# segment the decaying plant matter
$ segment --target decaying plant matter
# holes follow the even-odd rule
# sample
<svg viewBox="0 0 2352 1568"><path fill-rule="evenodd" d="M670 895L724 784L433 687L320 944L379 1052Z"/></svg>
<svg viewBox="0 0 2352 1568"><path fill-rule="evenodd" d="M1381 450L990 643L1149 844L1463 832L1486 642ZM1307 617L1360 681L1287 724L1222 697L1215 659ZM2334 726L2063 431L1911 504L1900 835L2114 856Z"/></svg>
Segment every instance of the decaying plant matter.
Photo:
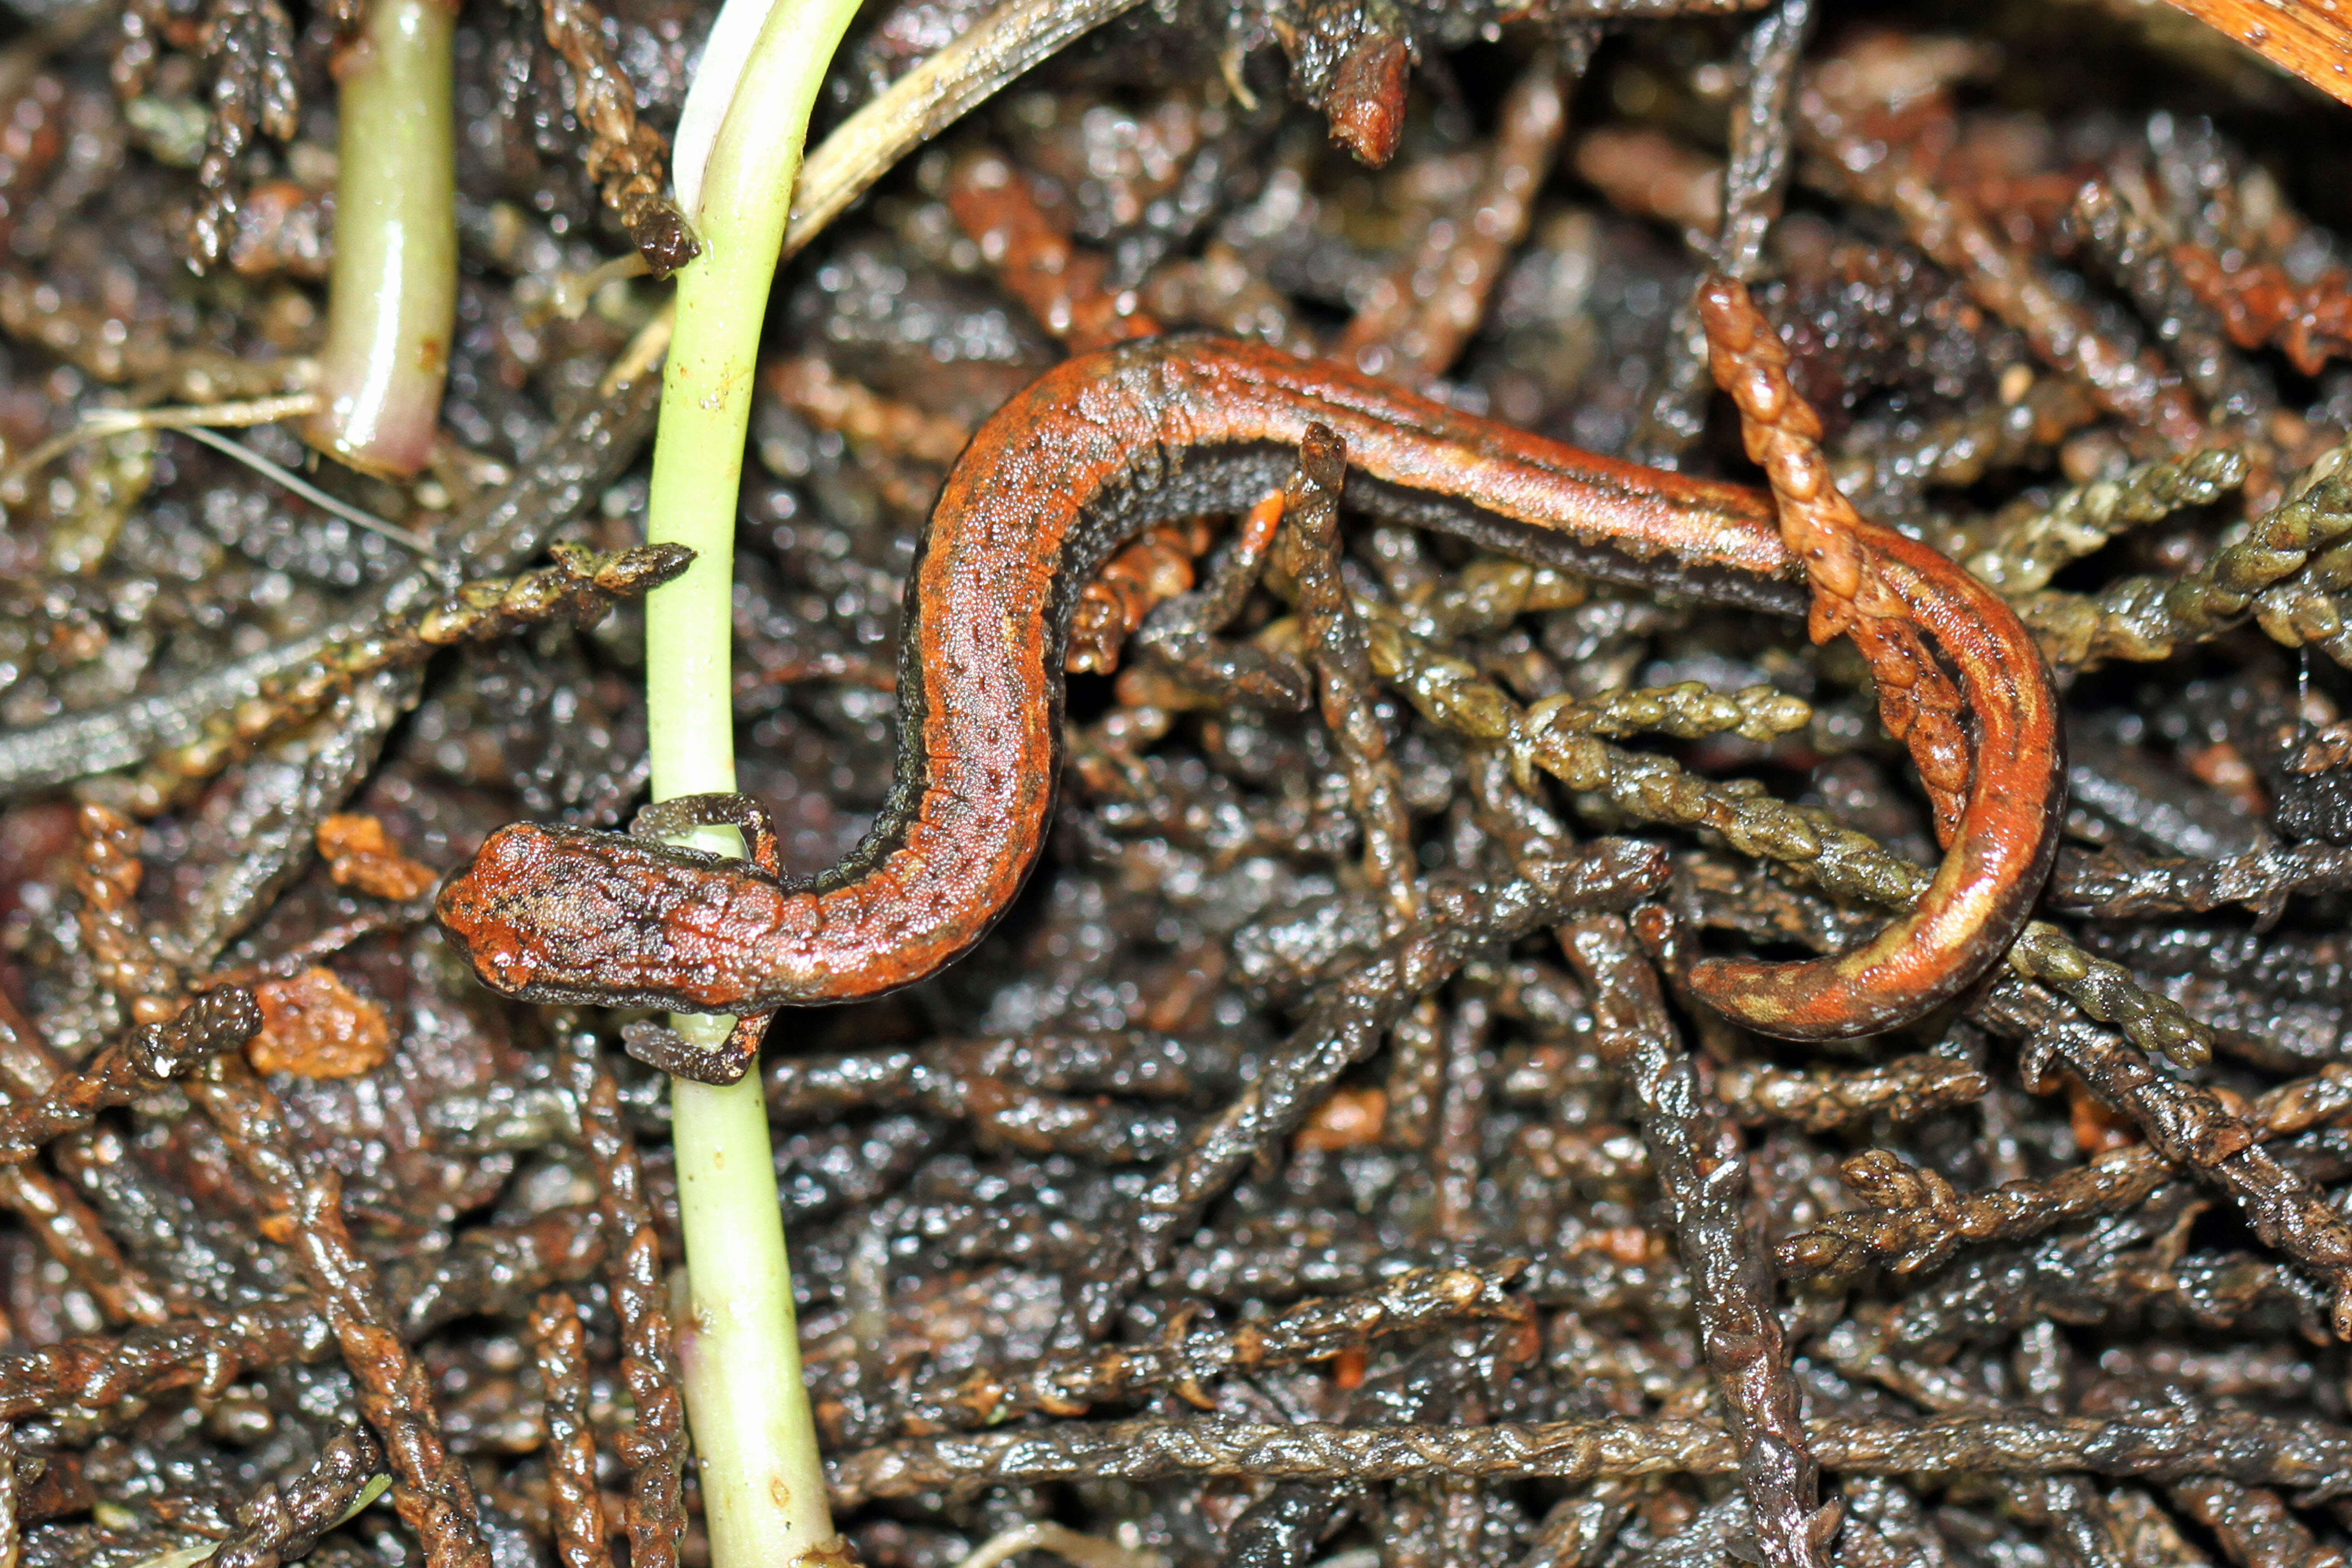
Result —
<svg viewBox="0 0 2352 1568"><path fill-rule="evenodd" d="M835 1516L868 1568L1067 1560L1087 1568L2138 1565L2340 1563L2352 1550L2352 303L2336 106L2185 19L1716 4L878 3L856 23L826 85L755 395L732 605L740 784L768 808L787 878L839 864L888 803L903 594L947 472L996 413L1069 355L1184 331L1241 338L1322 373L1710 482L1791 569L1702 580L1419 513L1321 424L1255 453L1261 484L1220 510L1179 431L1101 492L1178 500L1070 592L1059 793L1025 890L968 957L887 996L777 1015L761 1071ZM383 475L310 468L331 511L179 429L313 410L341 195L334 58L390 9L141 0L104 13L43 13L0 62L0 1563L688 1565L709 1552L683 1385L706 1342L680 1289L676 1165L660 1085L622 1047L634 1013L494 997L430 925L435 888L510 821L617 828L646 788L639 596L683 564L640 535L666 271L693 255L665 164L710 9L693 0L445 7L460 110L448 387ZM1852 956L1918 905L1988 776L2018 821L2057 807L2063 843L1985 978L1857 1040L1797 1045L1728 1022L1715 962ZM1904 596L1933 551L2044 659L1975 665ZM2005 774L2039 723L2063 769ZM297 435L262 422L252 451L299 469Z"/></svg>

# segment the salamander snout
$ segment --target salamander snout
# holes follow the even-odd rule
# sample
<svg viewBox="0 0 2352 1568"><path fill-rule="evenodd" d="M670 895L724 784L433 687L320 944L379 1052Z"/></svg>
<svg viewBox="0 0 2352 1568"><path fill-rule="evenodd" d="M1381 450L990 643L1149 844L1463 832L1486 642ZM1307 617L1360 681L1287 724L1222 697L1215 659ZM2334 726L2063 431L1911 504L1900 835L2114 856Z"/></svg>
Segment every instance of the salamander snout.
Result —
<svg viewBox="0 0 2352 1568"><path fill-rule="evenodd" d="M550 966L551 943L561 941L561 931L551 930L550 917L561 915L564 903L550 895L561 874L562 851L549 830L529 824L515 824L493 832L473 862L448 879L436 898L435 917L443 932L485 984L507 995L528 996Z"/></svg>

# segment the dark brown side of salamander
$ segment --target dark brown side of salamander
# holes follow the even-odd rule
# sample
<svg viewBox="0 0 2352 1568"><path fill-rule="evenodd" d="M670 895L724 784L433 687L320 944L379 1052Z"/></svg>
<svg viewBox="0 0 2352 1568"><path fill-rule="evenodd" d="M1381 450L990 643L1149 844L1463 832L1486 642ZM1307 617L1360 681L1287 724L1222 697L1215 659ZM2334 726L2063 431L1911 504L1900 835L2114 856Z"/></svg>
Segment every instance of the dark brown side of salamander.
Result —
<svg viewBox="0 0 2352 1568"><path fill-rule="evenodd" d="M529 999L736 1012L867 997L928 976L971 947L1012 900L1042 847L1059 772L1065 641L1077 590L1114 549L1156 521L1245 507L1284 481L1308 422L1331 426L1349 452L1349 501L1370 511L1594 576L1798 615L1807 595L1763 498L1754 491L1604 459L1448 408L1345 370L1222 339L1179 335L1073 358L1012 399L976 435L946 482L912 572L901 665L901 751L896 784L872 833L844 863L805 887L614 836L520 825L500 830L440 898L442 923L493 987ZM2047 865L2055 799L2013 795L2034 737L2020 734L2001 753L2010 795L1981 784L1923 911L1888 928L1860 971L1830 972L1845 959L1767 966L1780 1004L1768 1023L1699 967L1693 983L1731 1016L1782 1034L1854 1033L1948 1000L1983 968L1975 952L1954 955L1945 905L1996 952L2011 938ZM1906 580L1944 603L1943 621L1922 616L1961 666L1982 720L1979 679L2048 680L2025 631L1998 601L1931 551ZM1808 985L1832 982L1837 1000L1809 1016L1799 1006ZM1854 1010L1849 991L1872 999L1871 1017L1827 1017ZM1939 952L1905 933L1925 918Z"/></svg>

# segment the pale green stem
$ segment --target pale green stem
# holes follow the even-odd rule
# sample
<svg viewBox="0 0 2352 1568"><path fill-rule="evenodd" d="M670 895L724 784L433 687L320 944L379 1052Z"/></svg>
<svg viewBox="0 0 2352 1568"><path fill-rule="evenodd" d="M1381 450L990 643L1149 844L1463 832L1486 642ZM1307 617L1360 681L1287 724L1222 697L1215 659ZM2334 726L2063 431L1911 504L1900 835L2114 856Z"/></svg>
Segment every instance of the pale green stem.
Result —
<svg viewBox="0 0 2352 1568"><path fill-rule="evenodd" d="M779 0L761 26L709 158L691 214L704 248L677 277L676 323L667 358L648 510L648 540L686 543L698 552L692 569L649 597L646 652L654 797L734 790L730 673L733 536L759 343L811 108L857 0ZM759 1071L727 1089L675 1081L672 1121L692 1309L683 1351L689 1425L698 1458L713 1568L782 1568L835 1542L814 1428L802 1379L794 1306ZM673 1016L672 1024L697 1044L717 1045L732 1020ZM698 841L723 853L742 853L734 833L705 831Z"/></svg>
<svg viewBox="0 0 2352 1568"><path fill-rule="evenodd" d="M452 105L453 0L373 0L359 36L337 60L340 123L335 237L326 344L320 357L320 409L304 432L312 444L356 468L404 478L423 468L435 441L455 319L457 279Z"/></svg>

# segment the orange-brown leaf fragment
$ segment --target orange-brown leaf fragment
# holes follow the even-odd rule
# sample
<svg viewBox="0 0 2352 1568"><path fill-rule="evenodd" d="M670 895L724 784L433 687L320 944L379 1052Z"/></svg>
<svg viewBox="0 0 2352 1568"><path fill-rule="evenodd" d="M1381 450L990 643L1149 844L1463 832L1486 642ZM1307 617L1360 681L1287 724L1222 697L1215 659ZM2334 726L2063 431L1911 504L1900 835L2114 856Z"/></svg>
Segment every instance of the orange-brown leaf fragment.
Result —
<svg viewBox="0 0 2352 1568"><path fill-rule="evenodd" d="M1297 1149L1334 1152L1377 1143L1381 1137L1388 1103L1386 1093L1379 1088L1359 1089L1344 1089L1336 1091L1310 1115L1296 1134L1293 1142Z"/></svg>
<svg viewBox="0 0 2352 1568"><path fill-rule="evenodd" d="M2071 1129L2078 1147L2085 1155L2095 1156L2141 1141L2141 1135L2129 1119L2096 1100L2081 1082L2070 1079L2067 1085Z"/></svg>
<svg viewBox="0 0 2352 1568"><path fill-rule="evenodd" d="M437 877L432 869L399 852L378 817L362 814L337 814L324 818L317 831L317 843L335 883L393 901L404 901L418 897L433 886Z"/></svg>
<svg viewBox="0 0 2352 1568"><path fill-rule="evenodd" d="M314 966L290 978L264 982L253 992L263 1016L263 1028L247 1047L251 1067L262 1073L286 1072L309 1078L336 1079L358 1076L380 1067L389 1053L391 1031L383 1007L352 991L329 969Z"/></svg>
<svg viewBox="0 0 2352 1568"><path fill-rule="evenodd" d="M1356 43L1340 61L1326 98L1325 107L1331 140L1351 151L1361 163L1375 168L1384 166L1396 151L1404 124L1411 52L1404 41L1373 31Z"/></svg>

